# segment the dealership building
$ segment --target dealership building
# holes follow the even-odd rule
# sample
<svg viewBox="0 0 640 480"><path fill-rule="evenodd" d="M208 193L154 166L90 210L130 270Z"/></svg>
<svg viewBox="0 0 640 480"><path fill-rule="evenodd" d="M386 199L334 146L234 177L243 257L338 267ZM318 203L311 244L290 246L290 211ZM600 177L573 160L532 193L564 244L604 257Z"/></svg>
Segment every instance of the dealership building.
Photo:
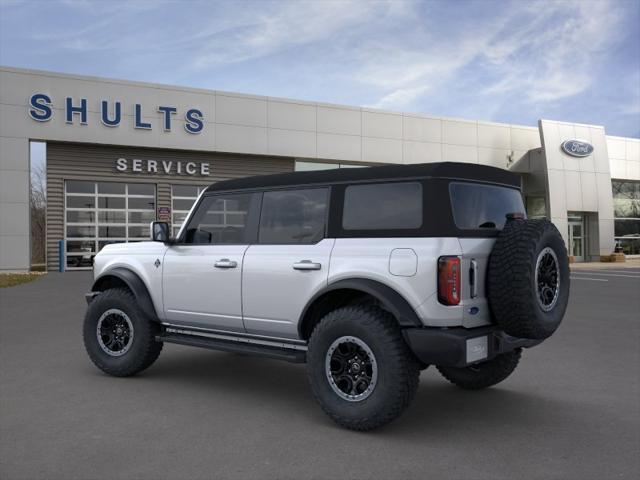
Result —
<svg viewBox="0 0 640 480"><path fill-rule="evenodd" d="M212 182L239 177L299 170L453 161L488 165L520 173L528 216L549 218L559 228L575 261L594 261L620 247L629 255L640 255L640 139L609 136L601 126L540 119L537 126L513 125L385 111L375 109L37 71L0 66L0 271L25 271L43 263L48 270L90 268L92 256L108 243L147 240L150 220L166 220L177 230L200 191ZM31 151L46 143L46 162L34 166Z"/></svg>

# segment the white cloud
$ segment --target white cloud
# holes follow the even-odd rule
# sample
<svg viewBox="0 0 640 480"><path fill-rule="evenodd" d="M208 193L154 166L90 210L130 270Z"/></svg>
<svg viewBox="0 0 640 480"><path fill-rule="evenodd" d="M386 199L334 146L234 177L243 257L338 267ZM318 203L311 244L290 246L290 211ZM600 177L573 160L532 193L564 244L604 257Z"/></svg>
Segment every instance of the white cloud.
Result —
<svg viewBox="0 0 640 480"><path fill-rule="evenodd" d="M256 16L245 11L240 13L235 22L229 23L222 29L216 27L215 20L211 31L199 34L198 37L203 40L210 39L200 50L192 63L198 70L227 63L234 63L263 57L275 53L313 43L319 44L325 41L328 45L351 28L364 24L378 16L385 13L396 15L403 11L398 6L403 2L395 2L391 0L368 2L363 0L345 1L311 1L263 3L269 7L266 12Z"/></svg>
<svg viewBox="0 0 640 480"><path fill-rule="evenodd" d="M392 110L426 111L435 114L506 121L505 116L523 118L514 112L532 112L526 116L562 111L563 102L598 87L607 94L594 100L607 105L607 115L637 115L640 108L640 74L630 75L634 67L610 52L622 45L630 52L629 38L618 44L621 35L629 35L629 12L638 13L625 3L612 0L564 0L463 2L395 0L253 1L165 1L97 2L86 0L27 2L1 0L0 33L2 62L38 68L61 68L73 72L129 78L312 99L338 103L354 103ZM604 69L605 62L620 69L619 76L603 88L603 83L616 74ZM592 117L594 96L590 96L583 108Z"/></svg>
<svg viewBox="0 0 640 480"><path fill-rule="evenodd" d="M488 94L506 94L519 92L531 102L550 102L580 94L590 86L594 77L594 58L615 41L618 33L616 28L620 17L609 1L587 2L582 1L566 2L539 3L539 13L531 17L530 22L522 31L511 36L498 36L489 46L486 56L491 62L502 79L484 90Z"/></svg>
<svg viewBox="0 0 640 480"><path fill-rule="evenodd" d="M622 90L625 99L624 103L620 105L616 108L616 112L622 115L640 115L640 65L638 65L634 72L625 79Z"/></svg>
<svg viewBox="0 0 640 480"><path fill-rule="evenodd" d="M456 30L454 22L447 38L431 39L428 33L437 26L426 22L420 28L415 25L407 25L416 31L408 43L405 36L386 44L381 55L364 54L356 74L360 82L380 88L384 91L374 105L386 108L398 109L405 108L426 92L446 92L450 84L459 82L465 68L484 69L489 72L476 93L501 100L514 94L531 103L548 103L575 96L589 88L596 74L595 68L597 57L614 43L618 35L617 27L621 19L614 6L608 1L589 2L577 1L549 1L530 3L524 2L507 5L490 21L477 26L465 25ZM480 75L478 70L470 75Z"/></svg>
<svg viewBox="0 0 640 480"><path fill-rule="evenodd" d="M378 61L379 55L366 55L362 65L355 75L358 81L387 91L374 105L381 108L400 109L405 107L421 96L428 92L437 90L444 85L460 70L469 64L482 50L482 46L487 43L487 38L475 38L473 42L464 39L446 44L433 45L417 51L407 51L402 44L398 44L379 49L383 54L384 62Z"/></svg>
<svg viewBox="0 0 640 480"><path fill-rule="evenodd" d="M423 86L397 89L383 97L374 104L369 106L373 108L387 109L410 104L429 90L429 86Z"/></svg>

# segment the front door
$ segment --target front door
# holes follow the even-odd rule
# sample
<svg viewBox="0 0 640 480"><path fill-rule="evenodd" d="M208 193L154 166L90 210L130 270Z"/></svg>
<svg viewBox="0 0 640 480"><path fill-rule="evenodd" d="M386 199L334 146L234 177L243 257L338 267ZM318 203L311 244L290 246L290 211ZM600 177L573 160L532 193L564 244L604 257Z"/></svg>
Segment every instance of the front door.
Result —
<svg viewBox="0 0 640 480"><path fill-rule="evenodd" d="M583 216L579 214L574 215L570 214L568 220L568 243L569 255L574 257L575 261L579 262L584 261L585 238L584 233L584 223Z"/></svg>
<svg viewBox="0 0 640 480"><path fill-rule="evenodd" d="M243 259L248 246L255 238L259 198L257 194L223 194L203 197L177 242L168 249L164 257L163 274L163 294L165 318L168 323L218 330L243 332L241 289Z"/></svg>
<svg viewBox="0 0 640 480"><path fill-rule="evenodd" d="M306 304L313 295L327 284L330 256L335 240L325 238L328 198L328 188L303 189L266 192L263 198L258 243L249 247L244 259L242 286L243 318L247 332L252 334L293 339L298 337L298 320Z"/></svg>

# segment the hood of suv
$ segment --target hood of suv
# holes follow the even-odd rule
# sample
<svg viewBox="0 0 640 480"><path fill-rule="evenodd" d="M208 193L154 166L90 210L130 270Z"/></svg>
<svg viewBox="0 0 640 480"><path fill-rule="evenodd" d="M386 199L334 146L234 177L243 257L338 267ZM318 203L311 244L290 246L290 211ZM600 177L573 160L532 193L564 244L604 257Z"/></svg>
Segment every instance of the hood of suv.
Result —
<svg viewBox="0 0 640 480"><path fill-rule="evenodd" d="M120 255L133 254L137 255L144 254L157 254L162 252L167 248L162 242L147 241L142 242L114 243L103 247L98 254L99 256L108 255Z"/></svg>

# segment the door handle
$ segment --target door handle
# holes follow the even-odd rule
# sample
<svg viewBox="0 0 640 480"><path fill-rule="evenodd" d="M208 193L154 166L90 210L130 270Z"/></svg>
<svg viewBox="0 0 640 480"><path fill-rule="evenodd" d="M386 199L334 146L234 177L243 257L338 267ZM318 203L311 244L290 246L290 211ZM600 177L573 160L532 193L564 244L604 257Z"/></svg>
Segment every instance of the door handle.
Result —
<svg viewBox="0 0 640 480"><path fill-rule="evenodd" d="M298 270L320 270L321 268L321 264L319 263L312 262L309 260L303 260L293 264L293 269Z"/></svg>
<svg viewBox="0 0 640 480"><path fill-rule="evenodd" d="M470 297L473 298L477 297L478 270L477 266L477 262L474 258L470 262L469 276L470 286Z"/></svg>
<svg viewBox="0 0 640 480"><path fill-rule="evenodd" d="M235 268L237 267L237 263L238 262L229 260L229 259L224 258L215 262L214 265L217 268L227 269L231 268Z"/></svg>

